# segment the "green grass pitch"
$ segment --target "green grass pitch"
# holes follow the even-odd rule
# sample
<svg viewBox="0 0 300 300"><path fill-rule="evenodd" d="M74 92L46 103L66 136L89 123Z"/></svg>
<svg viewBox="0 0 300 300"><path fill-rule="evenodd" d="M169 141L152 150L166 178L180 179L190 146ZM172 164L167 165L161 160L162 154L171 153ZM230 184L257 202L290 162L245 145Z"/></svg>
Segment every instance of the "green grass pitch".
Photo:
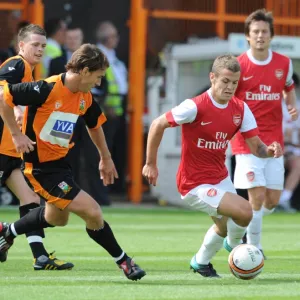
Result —
<svg viewBox="0 0 300 300"><path fill-rule="evenodd" d="M274 214L264 218L263 239L264 250L268 257L262 274L256 279L249 281L239 280L232 276L227 265L228 253L222 249L212 262L223 279L206 279L197 274L192 273L189 269L189 261L199 247L206 231L211 224L211 220L205 215L197 212L178 209L161 208L147 209L139 207L129 208L104 208L104 217L110 224L121 246L146 270L147 274L141 281L131 282L125 277L105 251L88 238L82 221L75 216L71 216L69 224L63 228L46 229L45 245L49 251L56 250L57 257L74 262L75 268L70 271L33 271L31 254L25 237L20 237L15 240L15 245L10 249L8 261L0 265L0 299L11 300L97 300L135 300L162 300L180 299L184 300L205 299L220 299L224 300L243 299L255 300L260 299L300 299L300 215ZM0 212L0 221L14 221L17 217L17 210L2 210Z"/></svg>

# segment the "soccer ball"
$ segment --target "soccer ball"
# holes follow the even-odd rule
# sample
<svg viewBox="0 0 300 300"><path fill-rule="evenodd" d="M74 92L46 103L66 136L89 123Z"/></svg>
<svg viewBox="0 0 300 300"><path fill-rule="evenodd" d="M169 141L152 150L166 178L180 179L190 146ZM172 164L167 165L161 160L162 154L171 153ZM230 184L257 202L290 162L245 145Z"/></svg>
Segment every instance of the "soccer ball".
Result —
<svg viewBox="0 0 300 300"><path fill-rule="evenodd" d="M260 250L256 247L252 245L245 244L241 244L233 249L230 254L228 259L229 267L233 275L238 278L244 280L249 280L255 278L259 274L260 274L263 268L264 264L264 259L262 254Z"/></svg>

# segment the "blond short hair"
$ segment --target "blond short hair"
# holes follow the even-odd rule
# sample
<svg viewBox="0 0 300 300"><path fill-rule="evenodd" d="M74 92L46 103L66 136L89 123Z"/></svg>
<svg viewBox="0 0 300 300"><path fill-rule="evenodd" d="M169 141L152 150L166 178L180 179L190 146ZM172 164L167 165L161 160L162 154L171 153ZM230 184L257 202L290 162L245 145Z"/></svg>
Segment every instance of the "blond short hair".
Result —
<svg viewBox="0 0 300 300"><path fill-rule="evenodd" d="M239 72L240 70L240 65L236 57L232 55L223 55L216 58L213 64L211 72L217 75L218 74L224 69L226 69L234 73Z"/></svg>

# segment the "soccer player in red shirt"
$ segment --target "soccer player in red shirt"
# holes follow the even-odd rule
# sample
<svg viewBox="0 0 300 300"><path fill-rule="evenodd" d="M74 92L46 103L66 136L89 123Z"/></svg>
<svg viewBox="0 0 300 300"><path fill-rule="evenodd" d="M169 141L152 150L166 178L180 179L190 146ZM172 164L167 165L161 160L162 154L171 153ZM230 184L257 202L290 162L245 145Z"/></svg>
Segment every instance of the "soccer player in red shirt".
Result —
<svg viewBox="0 0 300 300"><path fill-rule="evenodd" d="M277 141L283 148L282 109L281 103L283 90L286 94L286 101L292 120L296 120L298 116L296 105L296 96L292 79L293 69L291 60L287 57L271 50L269 45L274 34L273 18L271 13L261 8L249 15L245 22L245 35L250 47L248 51L239 56L238 60L241 66L241 75L235 96L247 103L257 122L259 132L259 136L264 143L268 144L272 141ZM245 142L242 136L238 133L231 142L232 151L236 156L236 166L234 180L235 188L244 189L248 189L249 200L253 211L253 218L248 227L247 232L247 242L256 246L262 250L260 243L262 227L262 219L263 215L271 214L279 201L284 182L284 164L283 157L276 158L272 157L264 160L251 154L251 150Z"/></svg>
<svg viewBox="0 0 300 300"><path fill-rule="evenodd" d="M267 146L260 140L255 119L247 105L234 96L240 76L240 66L235 56L225 55L217 58L214 62L210 75L211 89L194 98L185 100L181 104L154 120L151 125L148 137L146 163L143 169L143 174L150 184L156 185L158 177L157 158L158 148L166 128L180 126L182 127L182 152L180 164L177 176L177 184L182 200L192 207L206 213L211 216L215 224L207 232L202 245L198 252L192 259L190 265L193 270L205 277L220 277L210 262L212 258L221 248L224 241L224 247L231 252L233 247L239 245L248 225L252 218L252 210L250 204L241 197L237 195L225 164L225 152L229 142L236 133L240 131L254 155L262 158L273 157L278 157L282 155L280 143L274 142Z"/></svg>

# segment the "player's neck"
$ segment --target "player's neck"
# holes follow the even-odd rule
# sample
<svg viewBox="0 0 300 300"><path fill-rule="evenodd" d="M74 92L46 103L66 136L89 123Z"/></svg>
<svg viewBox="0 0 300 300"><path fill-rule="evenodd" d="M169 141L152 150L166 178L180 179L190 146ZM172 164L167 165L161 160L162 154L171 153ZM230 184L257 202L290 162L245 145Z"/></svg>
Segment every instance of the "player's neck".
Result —
<svg viewBox="0 0 300 300"><path fill-rule="evenodd" d="M214 98L214 101L221 105L226 105L228 102L228 100L221 100Z"/></svg>
<svg viewBox="0 0 300 300"><path fill-rule="evenodd" d="M78 79L78 74L73 73L68 71L66 74L64 85L73 93L79 92L78 91L78 83L79 77Z"/></svg>
<svg viewBox="0 0 300 300"><path fill-rule="evenodd" d="M24 60L28 63L31 68L32 72L34 70L35 66L35 65L30 64L29 61L22 52L19 52L18 55L22 57L23 57Z"/></svg>
<svg viewBox="0 0 300 300"><path fill-rule="evenodd" d="M213 101L214 101L219 104L224 105L226 105L228 102L228 100L222 100L218 99L216 94L212 88L211 90L211 95L213 99Z"/></svg>
<svg viewBox="0 0 300 300"><path fill-rule="evenodd" d="M251 48L251 53L254 58L255 59L259 61L264 61L268 59L269 55L269 49L266 49L262 51L259 51L255 49Z"/></svg>

